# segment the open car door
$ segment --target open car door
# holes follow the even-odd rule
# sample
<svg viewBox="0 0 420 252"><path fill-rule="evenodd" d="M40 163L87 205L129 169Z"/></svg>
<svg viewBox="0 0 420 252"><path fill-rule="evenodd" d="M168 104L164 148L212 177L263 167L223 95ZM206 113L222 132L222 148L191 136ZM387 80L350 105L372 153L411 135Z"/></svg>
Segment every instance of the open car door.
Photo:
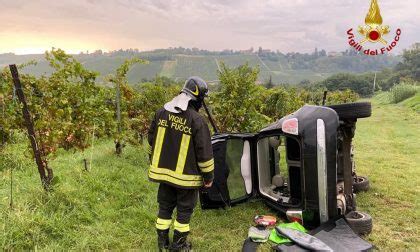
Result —
<svg viewBox="0 0 420 252"><path fill-rule="evenodd" d="M215 167L214 174L214 181L212 187L200 190L200 196L201 208L206 209L217 208L231 206L245 201L252 197L254 189L253 186L255 170L253 167L255 160L253 141L255 135L251 134L220 134L212 137L212 143Z"/></svg>

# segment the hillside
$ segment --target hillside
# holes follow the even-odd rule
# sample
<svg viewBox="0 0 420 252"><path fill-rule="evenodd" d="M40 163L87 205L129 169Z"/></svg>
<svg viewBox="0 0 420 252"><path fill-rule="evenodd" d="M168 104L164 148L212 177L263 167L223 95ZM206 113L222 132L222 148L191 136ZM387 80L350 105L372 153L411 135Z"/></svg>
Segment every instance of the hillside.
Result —
<svg viewBox="0 0 420 252"><path fill-rule="evenodd" d="M82 152L59 152L56 159L51 163L59 180L53 192L47 194L42 190L36 169L25 150L26 137L22 136L16 143L8 146L0 159L0 217L3 223L0 227L0 247L6 249L42 249L46 250L83 249L103 250L108 249L142 249L153 250L155 246L155 233L154 224L157 205L155 197L157 185L147 181L147 158L144 148L128 146L121 157L114 156L112 141L104 140L95 142L94 147ZM381 250L401 250L419 247L420 233L418 203L420 168L420 144L418 140L420 115L411 108L415 102L414 97L409 104L400 103L396 105L382 104L374 99L373 113L372 117L358 121L355 139L355 155L358 173L369 177L371 181L371 191L357 195L359 209L372 215L374 222L373 233L366 238ZM260 214L275 214L261 202L255 201L227 209L201 211L198 206L192 220L192 240L195 249L208 251L229 250L239 250L255 215ZM13 169L13 208L9 210L11 169ZM83 159L93 157L91 170L84 172ZM271 248L267 243L262 249L267 251Z"/></svg>
<svg viewBox="0 0 420 252"><path fill-rule="evenodd" d="M77 60L81 62L89 69L99 72L102 77L113 72L127 58L136 56L150 60L151 64L136 66L128 74L129 83L138 83L145 79L151 79L158 75L165 76L177 80L182 80L190 76L197 75L209 81L218 80L217 71L222 61L229 66L238 66L247 62L252 66L260 65L260 71L259 82L265 82L272 76L273 83L286 83L295 84L303 80L320 80L338 72L352 72L357 73L369 71L378 71L388 67L394 67L401 58L392 56L381 56L373 57L348 54L334 57L295 53L284 54L271 52L266 54L250 53L235 53L223 54L219 52L204 52L194 54L187 50L182 51L166 49L147 52L118 52L105 54L101 53L75 55ZM35 66L28 66L24 71L38 76L44 73L51 73L50 68L42 55L24 55L0 54L0 68L12 63L23 63L33 59L39 63Z"/></svg>

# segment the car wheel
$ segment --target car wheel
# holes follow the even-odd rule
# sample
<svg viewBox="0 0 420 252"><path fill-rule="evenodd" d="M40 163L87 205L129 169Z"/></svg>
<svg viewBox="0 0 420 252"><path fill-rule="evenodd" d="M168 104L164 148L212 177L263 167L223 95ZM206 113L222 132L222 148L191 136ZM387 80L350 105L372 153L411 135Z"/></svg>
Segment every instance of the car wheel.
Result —
<svg viewBox="0 0 420 252"><path fill-rule="evenodd" d="M373 225L371 216L365 213L357 211L353 211L344 216L345 217L347 222L351 228L356 234L361 235L365 235L369 234L372 230Z"/></svg>
<svg viewBox="0 0 420 252"><path fill-rule="evenodd" d="M370 187L370 184L368 178L364 176L355 176L353 186L354 192L368 191Z"/></svg>
<svg viewBox="0 0 420 252"><path fill-rule="evenodd" d="M369 117L371 116L371 103L369 102L360 102L356 103L349 103L333 105L326 106L336 111L337 115L338 114L339 118L349 119L353 119Z"/></svg>

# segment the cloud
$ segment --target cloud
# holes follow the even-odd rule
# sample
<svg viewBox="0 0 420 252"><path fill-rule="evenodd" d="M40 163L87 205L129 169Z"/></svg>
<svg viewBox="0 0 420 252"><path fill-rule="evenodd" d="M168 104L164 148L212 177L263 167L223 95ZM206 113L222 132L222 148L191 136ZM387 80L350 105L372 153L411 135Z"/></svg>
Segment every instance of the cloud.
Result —
<svg viewBox="0 0 420 252"><path fill-rule="evenodd" d="M87 49L101 48L108 50L123 48L151 49L173 46L196 47L214 50L219 50L227 48L242 49L261 46L265 48L278 49L283 52L294 51L311 51L316 47L331 50L346 50L346 32L348 28L362 24L369 6L369 0L350 0L346 1L326 0L313 1L307 0L270 0L266 1L256 0L205 0L201 1L191 0L70 0L53 1L41 0L24 1L20 0L10 1L0 0L1 12L0 21L3 25L0 31L0 52L12 51L18 47L30 48L35 47L61 47L65 49L78 50L85 44ZM401 2L389 0L379 0L383 20L393 28L400 27L403 31L402 39L398 48L401 49L420 40L417 30L420 20L416 10L420 7L418 0L409 0ZM73 42L78 48L69 48ZM11 37L16 45L11 44Z"/></svg>

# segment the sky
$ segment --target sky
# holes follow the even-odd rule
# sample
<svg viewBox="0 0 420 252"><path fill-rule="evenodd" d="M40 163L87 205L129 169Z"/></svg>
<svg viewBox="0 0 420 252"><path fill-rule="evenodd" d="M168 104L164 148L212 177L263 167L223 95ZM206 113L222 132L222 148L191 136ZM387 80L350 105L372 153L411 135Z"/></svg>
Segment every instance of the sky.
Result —
<svg viewBox="0 0 420 252"><path fill-rule="evenodd" d="M69 53L77 53L81 51L101 49L105 51L118 49L137 48L142 51L147 50L180 46L190 48L194 47L211 50L233 49L238 50L261 47L284 52L312 52L315 47L329 51L337 51L346 50L348 41L346 31L350 28L357 29L358 25L363 25L371 0L252 0L112 0L0 0L0 53L12 52L18 54L42 53L54 47L63 49ZM393 52L398 52L416 42L420 42L419 17L420 1L416 0L397 1L393 0L378 0L384 25L390 25L391 32L385 38L392 42L396 29L400 28L402 32L396 48Z"/></svg>

